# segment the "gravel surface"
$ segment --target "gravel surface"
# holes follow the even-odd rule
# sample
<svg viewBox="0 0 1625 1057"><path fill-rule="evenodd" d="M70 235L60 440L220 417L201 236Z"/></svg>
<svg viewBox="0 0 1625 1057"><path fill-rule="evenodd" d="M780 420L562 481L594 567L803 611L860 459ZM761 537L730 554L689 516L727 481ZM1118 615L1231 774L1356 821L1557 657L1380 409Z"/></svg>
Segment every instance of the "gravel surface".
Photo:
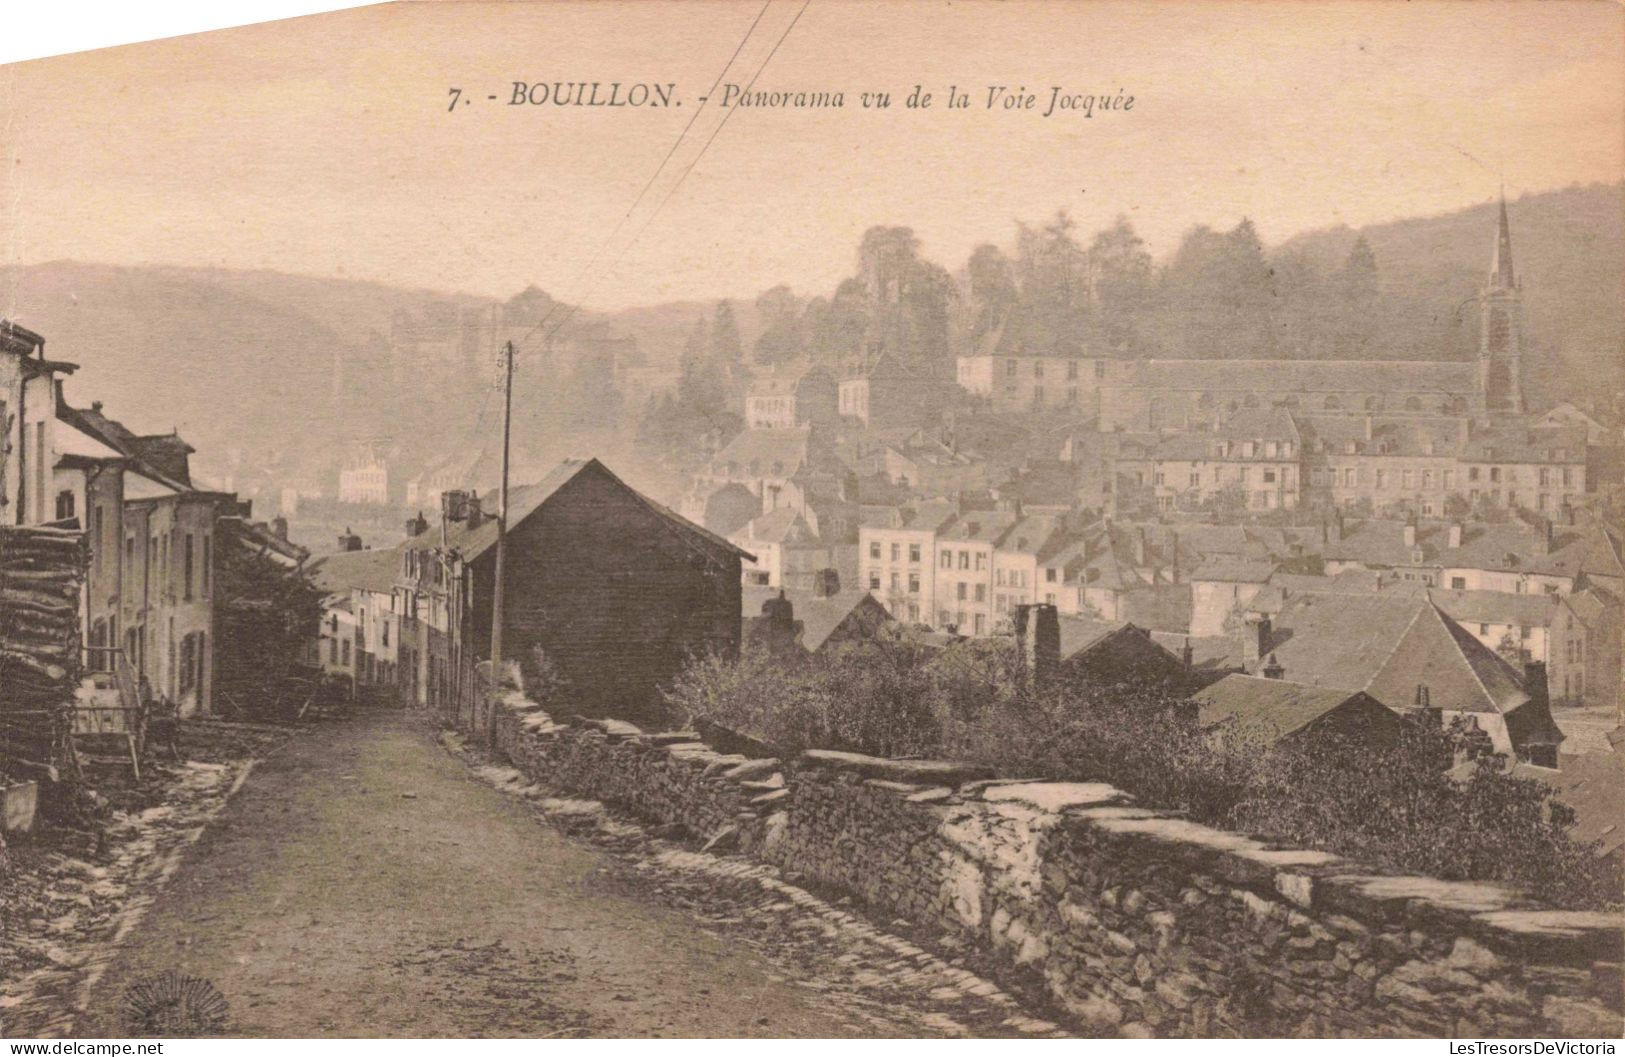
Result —
<svg viewBox="0 0 1625 1057"><path fill-rule="evenodd" d="M41 1019L39 998L0 1009L0 1017L29 1008L31 1033L98 1037L122 1034L120 1000L131 984L170 969L210 980L230 1005L227 1033L246 1036L545 1037L848 1037L1045 1035L1056 1027L964 967L943 962L893 931L796 887L768 868L663 838L598 806L527 785L509 768L488 766L414 717L382 711L290 740L257 766L164 882L157 874L130 882L152 905L124 924L124 936L80 957L72 987L47 996L54 1017Z"/></svg>

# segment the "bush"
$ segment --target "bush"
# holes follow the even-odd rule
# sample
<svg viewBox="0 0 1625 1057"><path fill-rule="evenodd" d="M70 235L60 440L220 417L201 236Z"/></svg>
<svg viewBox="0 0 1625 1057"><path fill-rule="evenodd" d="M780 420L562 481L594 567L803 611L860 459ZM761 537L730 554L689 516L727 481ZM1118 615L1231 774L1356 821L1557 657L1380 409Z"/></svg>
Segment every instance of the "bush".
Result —
<svg viewBox="0 0 1625 1057"><path fill-rule="evenodd" d="M1483 752L1483 734L1459 722L1448 728L1415 725L1390 749L1327 737L1279 743L1231 725L1201 730L1178 690L1135 683L1031 686L1008 639L971 640L941 651L916 645L899 634L814 657L748 651L737 663L709 657L683 672L668 699L686 715L768 743L783 755L820 747L892 757L936 755L989 765L1002 776L1111 783L1150 805L1182 811L1195 820L1296 846L1320 849L1387 868L1449 879L1505 881L1528 888L1549 902L1568 907L1617 907L1625 890L1617 863L1568 837L1574 814L1540 781L1512 777L1503 758ZM1468 776L1451 773L1452 760L1477 757Z"/></svg>

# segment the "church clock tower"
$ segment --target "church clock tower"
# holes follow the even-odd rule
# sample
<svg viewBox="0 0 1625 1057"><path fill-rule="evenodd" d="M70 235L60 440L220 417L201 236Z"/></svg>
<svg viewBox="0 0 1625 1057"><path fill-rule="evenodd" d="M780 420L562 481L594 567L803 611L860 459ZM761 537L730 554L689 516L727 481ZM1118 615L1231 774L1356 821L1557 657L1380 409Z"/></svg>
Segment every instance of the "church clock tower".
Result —
<svg viewBox="0 0 1625 1057"><path fill-rule="evenodd" d="M1521 414L1525 411L1521 375L1521 330L1522 314L1521 289L1514 272L1507 208L1503 192L1500 204L1498 229L1488 278L1480 297L1480 384L1487 412Z"/></svg>

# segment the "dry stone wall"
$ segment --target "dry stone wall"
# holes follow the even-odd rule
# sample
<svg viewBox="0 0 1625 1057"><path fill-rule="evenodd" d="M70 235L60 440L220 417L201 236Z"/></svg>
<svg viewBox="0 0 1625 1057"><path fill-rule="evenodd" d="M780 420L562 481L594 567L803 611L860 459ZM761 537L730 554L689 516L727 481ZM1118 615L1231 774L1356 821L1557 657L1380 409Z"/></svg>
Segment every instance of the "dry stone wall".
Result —
<svg viewBox="0 0 1625 1057"><path fill-rule="evenodd" d="M785 762L714 751L691 732L647 733L615 720L556 722L532 702L512 692L499 711L498 749L533 781L622 806L710 843L747 853L819 884L841 888L875 909L975 945L991 957L1004 982L1042 993L1083 1031L1111 1035L1172 1037L1230 1035L1493 1037L1621 1037L1622 921L1614 914L1553 910L1501 885L1383 874L1325 853L1281 848L1142 807L1108 784L1003 781L978 768L944 762L887 760L835 752L809 752Z"/></svg>

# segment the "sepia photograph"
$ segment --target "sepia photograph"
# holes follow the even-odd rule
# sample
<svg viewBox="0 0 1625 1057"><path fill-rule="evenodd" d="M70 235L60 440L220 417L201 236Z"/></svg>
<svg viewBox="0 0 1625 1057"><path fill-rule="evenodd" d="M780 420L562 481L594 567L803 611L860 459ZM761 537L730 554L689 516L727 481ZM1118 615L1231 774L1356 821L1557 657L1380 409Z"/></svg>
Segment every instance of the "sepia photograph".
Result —
<svg viewBox="0 0 1625 1057"><path fill-rule="evenodd" d="M0 56L0 1034L13 1054L234 1053L254 1040L961 1039L1207 1048L1233 1039L1406 1040L1449 1054L1613 1054L1625 1028L1625 14L1617 0L412 0L239 19L226 8L177 26L132 11L115 43L96 3L63 0L86 41Z"/></svg>

